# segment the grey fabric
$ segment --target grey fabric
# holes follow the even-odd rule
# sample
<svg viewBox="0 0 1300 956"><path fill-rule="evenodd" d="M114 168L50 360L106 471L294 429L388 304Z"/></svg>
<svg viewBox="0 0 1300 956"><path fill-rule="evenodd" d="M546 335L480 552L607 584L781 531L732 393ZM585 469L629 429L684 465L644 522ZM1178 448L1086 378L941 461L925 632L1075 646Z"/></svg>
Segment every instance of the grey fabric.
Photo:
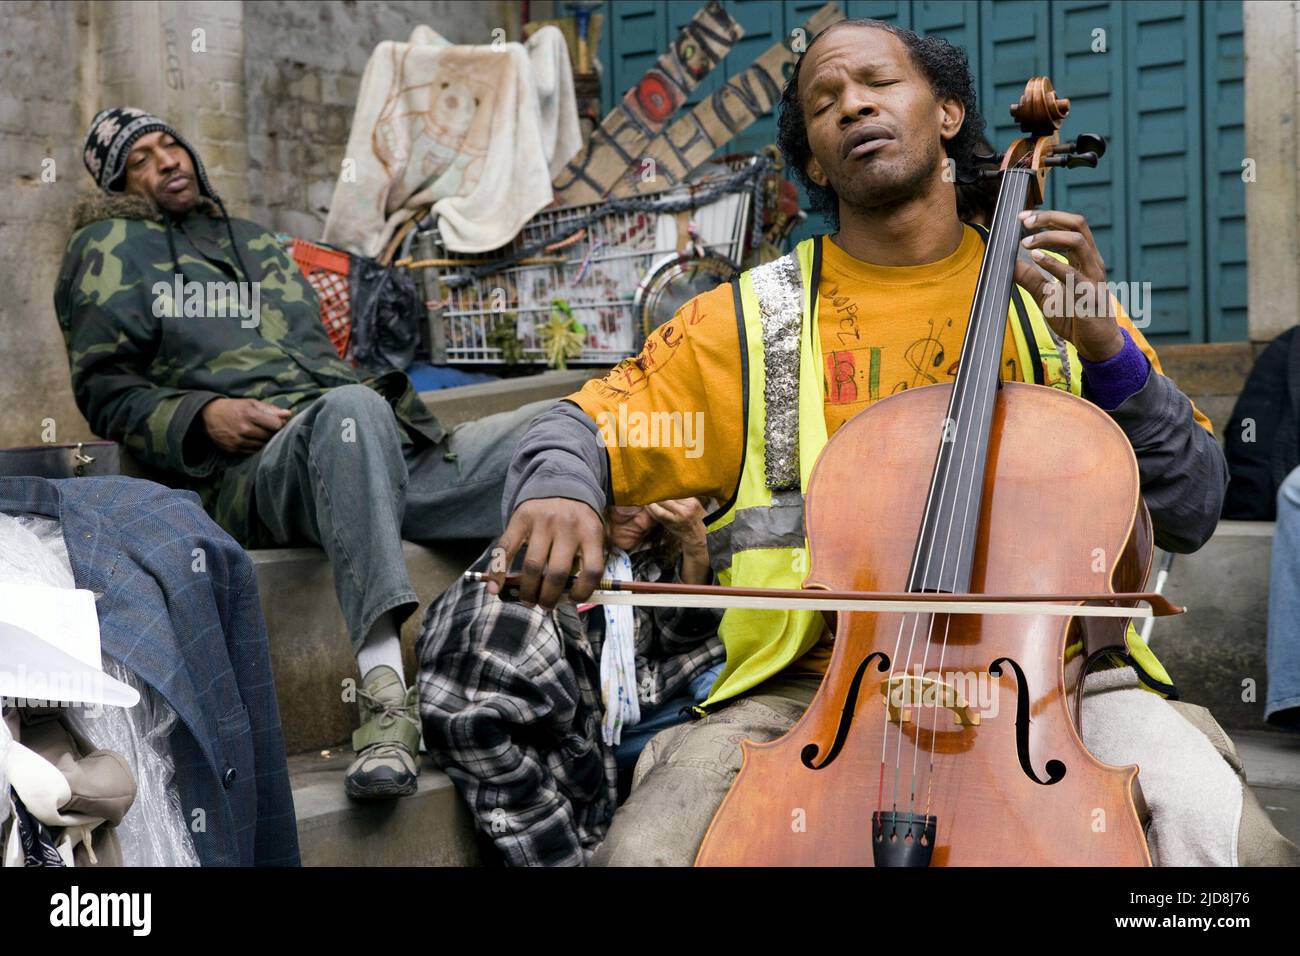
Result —
<svg viewBox="0 0 1300 956"><path fill-rule="evenodd" d="M1154 864L1161 866L1237 866L1237 835L1242 813L1244 786L1207 737L1192 726L1162 697L1142 689L1134 670L1124 667L1093 672L1086 678L1083 705L1082 738L1090 751L1102 762L1113 765L1138 764L1140 771L1138 780L1149 807L1148 845Z"/></svg>
<svg viewBox="0 0 1300 956"><path fill-rule="evenodd" d="M1300 866L1300 848L1279 833L1253 791L1249 787L1242 762L1231 740L1206 708L1180 701L1168 701L1170 707L1205 736L1228 765L1242 785L1242 807L1236 842L1237 866Z"/></svg>
<svg viewBox="0 0 1300 956"><path fill-rule="evenodd" d="M1190 553L1201 547L1214 531L1220 515L1229 477L1225 455L1214 437L1194 421L1191 403L1173 381L1152 370L1143 388L1109 413L1125 432L1137 457L1142 493L1151 514L1156 546L1176 553Z"/></svg>
<svg viewBox="0 0 1300 956"><path fill-rule="evenodd" d="M417 606L417 597L408 576L401 543L403 538L419 542L484 538L501 533L499 504L512 451L528 423L550 403L541 402L458 426L438 445L418 447L404 441L391 408L385 399L366 386L350 385L332 389L292 419L262 449L255 473L254 511L274 544L287 545L309 543L323 547L330 560L337 595L355 651L379 616L392 610L399 625Z"/></svg>
<svg viewBox="0 0 1300 956"><path fill-rule="evenodd" d="M525 500L556 497L584 502L598 513L602 513L607 501L612 501L607 453L602 445L595 422L574 403L562 400L537 417L519 442L509 468L502 505L503 526L518 505Z"/></svg>
<svg viewBox="0 0 1300 956"><path fill-rule="evenodd" d="M69 725L65 711L28 709L12 724L21 725L16 739L53 765L66 778L71 794L70 798L58 807L58 811L69 822L79 817L91 826L74 850L76 866L121 865L121 846L116 830L134 801L138 789L125 760L119 753L96 748ZM56 843L69 833L47 821L52 826ZM86 850L88 841L99 861L93 865Z"/></svg>

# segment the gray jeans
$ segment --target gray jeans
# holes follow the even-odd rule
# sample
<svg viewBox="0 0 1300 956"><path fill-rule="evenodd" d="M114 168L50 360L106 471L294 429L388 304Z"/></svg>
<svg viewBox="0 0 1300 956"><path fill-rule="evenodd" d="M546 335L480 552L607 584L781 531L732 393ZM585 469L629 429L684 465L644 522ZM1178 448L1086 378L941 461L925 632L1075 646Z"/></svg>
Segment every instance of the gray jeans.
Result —
<svg viewBox="0 0 1300 956"><path fill-rule="evenodd" d="M1156 865L1300 865L1300 851L1277 831L1247 785L1234 747L1205 708L1169 702L1138 688L1133 672L1127 668L1088 675L1083 704L1084 741L1090 750L1107 763L1145 766L1139 777L1151 814L1148 843ZM615 815L607 836L592 858L593 866L691 866L711 822L741 767L740 741L768 742L785 734L810 704L820 682L818 678L778 677L699 721L670 728L655 736L645 747L635 769L631 794Z"/></svg>
<svg viewBox="0 0 1300 956"><path fill-rule="evenodd" d="M324 549L331 563L337 596L355 651L380 615L393 610L399 624L419 605L402 553L402 539L420 542L489 538L500 534L504 481L514 447L530 421L553 402L545 401L456 426L438 446L416 447L402 442L402 433L387 402L375 391L361 384L334 388L288 422L263 448L254 478L254 513L279 545L314 544Z"/></svg>

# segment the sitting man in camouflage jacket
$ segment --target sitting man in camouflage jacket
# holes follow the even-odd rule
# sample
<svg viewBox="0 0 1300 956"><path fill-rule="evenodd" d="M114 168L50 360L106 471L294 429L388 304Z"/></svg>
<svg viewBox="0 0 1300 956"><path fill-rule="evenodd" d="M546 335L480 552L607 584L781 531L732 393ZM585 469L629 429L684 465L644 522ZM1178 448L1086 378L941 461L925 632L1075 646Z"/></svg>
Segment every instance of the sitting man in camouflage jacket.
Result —
<svg viewBox="0 0 1300 956"><path fill-rule="evenodd" d="M164 473L169 483L195 490L215 519L246 547L308 543L324 548L361 672L361 725L352 738L357 757L347 772L346 790L359 799L414 793L420 731L415 686L406 687L398 637L400 624L418 606L400 547L402 537L418 541L485 538L498 534L504 478L514 444L544 402L445 431L423 405L405 375L395 371L363 384L336 353L324 329L313 290L269 231L247 220L231 219L211 187L197 152L166 122L135 109L115 108L97 114L85 142L84 161L102 191L79 206L55 292L55 305L69 355L73 389L79 407L96 433L121 442L143 463Z"/></svg>

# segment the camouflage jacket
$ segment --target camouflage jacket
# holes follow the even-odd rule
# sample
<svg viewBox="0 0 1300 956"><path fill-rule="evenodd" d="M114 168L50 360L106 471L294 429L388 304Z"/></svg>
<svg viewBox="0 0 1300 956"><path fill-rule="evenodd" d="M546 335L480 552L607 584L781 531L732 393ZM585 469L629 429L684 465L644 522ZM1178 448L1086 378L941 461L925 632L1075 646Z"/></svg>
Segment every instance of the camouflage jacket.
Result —
<svg viewBox="0 0 1300 956"><path fill-rule="evenodd" d="M251 481L259 454L241 457L226 455L212 444L198 416L202 406L219 397L253 397L298 412L331 388L359 382L354 370L339 359L321 323L314 291L272 233L247 220L230 219L238 255L218 209L206 202L168 230L158 209L135 195L88 196L78 207L55 291L55 307L68 352L73 390L79 408L97 435L118 441L167 483L197 491L214 519L249 547L262 543L249 517ZM445 434L402 373L390 373L366 383L389 399L408 444L439 443Z"/></svg>

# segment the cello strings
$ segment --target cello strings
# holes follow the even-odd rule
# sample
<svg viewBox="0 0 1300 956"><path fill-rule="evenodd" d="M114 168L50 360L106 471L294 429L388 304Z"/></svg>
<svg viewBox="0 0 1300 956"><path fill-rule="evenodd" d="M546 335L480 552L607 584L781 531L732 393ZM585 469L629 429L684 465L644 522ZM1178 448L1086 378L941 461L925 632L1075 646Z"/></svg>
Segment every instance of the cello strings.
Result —
<svg viewBox="0 0 1300 956"><path fill-rule="evenodd" d="M901 615L888 681L885 685L885 698L882 710L882 741L881 776L878 802L883 803L884 777L888 762L890 696L894 689L895 676L898 670L899 652L903 630L906 626L908 616L912 617L913 629L909 639L908 660L909 666L922 611ZM917 543L925 541L930 522L941 512L942 500L948 486L946 479L951 470L951 456L937 459L927 497L927 502ZM899 734L894 763L894 779L892 807L896 814L901 762L903 727L900 719L898 730ZM978 323L970 322L963 339L963 354L974 350ZM959 394L964 394L965 386L959 389L955 386L949 402L945 421L953 420L953 410L957 403ZM921 547L914 554L908 582L909 588L918 580L916 576L921 558ZM933 548L926 548L926 562L923 574L928 575L933 557ZM935 489L939 488L939 499L935 500ZM945 480L943 486L939 484L941 474Z"/></svg>
<svg viewBox="0 0 1300 956"><path fill-rule="evenodd" d="M1005 338L1005 320L998 316L999 321L995 324L989 315L983 332L985 336L978 358L981 367L989 361L989 353L999 353ZM927 774L927 795L925 812L928 816L933 795L934 773L934 756L941 707L936 703L933 716ZM981 480L982 476L972 474L972 479L967 485L966 501L964 506L961 535L958 544L958 555L965 552L967 532L972 529L968 519L971 509L975 482ZM979 401L977 420L983 421L988 414L989 406L996 400L997 390L996 381L982 384L984 390L977 396ZM950 635L951 615L945 615L945 626L939 653L938 672L942 678L948 640ZM1014 222L1018 204L1011 203L1011 220L1003 219L1002 228L1007 230ZM1005 253L998 253L995 249L995 256L1003 255L1011 258L1013 264L1018 244L1012 244ZM914 755L914 762L919 753L919 733ZM998 262L998 268L1005 268L1006 262ZM923 669L928 662L928 645ZM964 457L961 465L964 470L966 462ZM998 218L995 213L995 225ZM954 588L956 583L954 570Z"/></svg>
<svg viewBox="0 0 1300 956"><path fill-rule="evenodd" d="M927 502L933 502L924 515L919 541L924 541L930 520L943 513L944 498L950 493L955 496L959 487L948 480L952 470L952 454L937 461ZM902 631L906 624L906 615L900 621L899 634L891 664L891 669L883 715L881 796L883 797L883 775L887 761L889 712L889 696L893 691ZM954 410L961 405L966 394L978 385L971 376L965 376L955 385L949 404L944 428L946 433L950 427L947 422L955 422ZM980 338L982 326L975 314L964 335L963 354L978 357L983 352L983 342ZM893 809L896 814L902 763L903 722L900 718L894 766ZM913 615L913 627L909 642L907 660L904 670L904 688L912 687L906 683L906 671L910 668L921 614ZM958 483L965 469L966 449L969 443L970 429L964 432ZM917 758L914 752L910 806L914 808ZM935 549L931 546L926 549L925 575L928 575ZM942 583L948 550L945 544L938 577ZM926 637L927 649L932 637L934 618L930 613ZM915 580L915 572L920 560L920 549L915 553L911 577ZM911 694L900 693L900 716ZM1001 194L993 217L996 224L1001 203ZM977 297L986 280L983 273L976 293ZM952 521L950 516L947 539L951 539ZM936 486L939 490L938 501L933 500ZM942 486L938 485L941 474L944 480Z"/></svg>
<svg viewBox="0 0 1300 956"><path fill-rule="evenodd" d="M927 795L924 813L928 816L932 803L934 787L934 757L941 706L936 702L933 717L927 774ZM990 317L985 330L986 339L980 351L981 364L988 363L988 351L999 351L1006 337L1003 322L993 323ZM960 554L965 550L967 530L975 531L967 519L971 511L975 480L979 480L980 476L973 476L967 487L967 500L964 507L961 537L958 547ZM990 414L990 407L997 399L997 382L984 383L984 391L979 397L979 417L981 421ZM942 676L950 630L951 616L945 616L945 627L940 648L938 671ZM998 263L999 268L1014 267L1014 261L1018 253L1019 245L1018 241L1006 247L1003 260ZM1008 214L1004 214L1001 225L1004 230L1013 227L1020 211L1018 207L1023 207L1023 202L1011 204ZM996 225L999 216L995 210L994 220ZM916 747L919 753L919 734ZM1027 175L1016 178L1027 179ZM926 655L928 663L928 646Z"/></svg>
<svg viewBox="0 0 1300 956"><path fill-rule="evenodd" d="M986 354L995 338L988 329L989 323L982 312L972 316L972 332L969 352L965 350L963 357L969 355L968 367L973 365L972 374L964 377L960 388L954 388L954 407L967 410L967 418L962 424L962 442L960 453L949 457L946 478L952 473L952 458L956 457L957 473L955 480L946 480L939 504L942 510L944 496L950 493L953 499L949 507L954 509L966 474L968 462L972 465L969 452L971 436L974 431L969 413L970 392L975 389L977 400L982 383L974 375L987 361ZM955 510L949 510L949 518L942 549L937 581L940 588L949 587L955 590L961 563L959 553L952 550L952 533L956 516ZM915 725L909 806L909 814L915 814L921 731L924 716L925 686L922 682L920 693L916 701L917 719ZM934 616L930 615L919 677L924 681L927 670L930 649L934 642ZM936 701L931 728L931 745L935 741L940 707ZM954 563L952 583L945 582L949 554L958 554ZM990 274L998 267L998 253L995 246L990 261ZM946 644L951 621L951 615L945 615L944 640ZM933 790L932 773L927 782L927 809ZM911 670L912 650L909 646L906 669ZM964 545L966 527L963 523L959 548ZM944 656L941 651L938 671L941 679ZM971 489L968 485L967 498L967 514ZM1000 216L995 207L994 225ZM933 770L932 755L929 769Z"/></svg>
<svg viewBox="0 0 1300 956"><path fill-rule="evenodd" d="M950 514L938 574L939 586L955 589L965 548L975 483L980 476L975 475L976 464L969 452L973 422L983 421L997 392L997 381L984 382L974 376L990 361L990 354L999 351L1005 337L1004 321L993 322L986 308L971 319L975 327L969 353L974 367L971 376L965 376L960 389L954 388L952 406L967 406L970 391L974 389L977 414L964 423L962 447L957 459L958 469L956 482L946 482L941 497L951 487L954 499L961 491L969 464L972 476L966 483L966 498L962 511L961 529L950 584L944 581L956 512ZM927 771L925 817L929 816L934 788L934 752L943 700L938 697L934 700ZM923 722L925 685L923 684L917 703L918 718L914 735L909 812L915 814L920 746L920 732ZM1009 215L1003 208L1006 191L1001 190L993 218L994 234L1001 236L1014 222L1018 211L1012 202ZM994 246L987 274L996 274L1006 268L1010 259L1013 265L1017 244L1003 250ZM938 666L939 681L941 682L951 624L951 615L945 614ZM921 667L922 682L927 671L930 649L934 643L934 616L930 615ZM907 669L911 667L912 649L909 645ZM897 766L896 776L901 775L901 766ZM951 472L951 456L947 472ZM939 696L939 687L932 689ZM900 759L901 755L901 728L900 724Z"/></svg>
<svg viewBox="0 0 1300 956"><path fill-rule="evenodd" d="M882 737L881 770L878 791L877 805L883 804L884 781L888 763L889 735L889 695L893 688L898 667L899 653L903 632L909 615L913 617L913 632L909 642L909 661L921 612L907 612L900 616L899 628L893 653L890 658L890 672L885 687L885 698L882 710ZM927 497L927 505L933 500L942 470L945 475L949 469L950 459L936 463ZM893 810L897 812L897 793L901 761L902 727L900 721L898 746L895 759L895 773L893 793ZM925 540L927 528L938 509L927 507L924 512L918 542ZM908 588L915 581L921 558L920 548L915 551L908 577ZM975 323L969 323L963 342L963 354L972 342ZM957 397L957 391L954 387L954 393L950 398L948 413L949 420ZM929 571L932 549L928 549L926 557L925 574Z"/></svg>

